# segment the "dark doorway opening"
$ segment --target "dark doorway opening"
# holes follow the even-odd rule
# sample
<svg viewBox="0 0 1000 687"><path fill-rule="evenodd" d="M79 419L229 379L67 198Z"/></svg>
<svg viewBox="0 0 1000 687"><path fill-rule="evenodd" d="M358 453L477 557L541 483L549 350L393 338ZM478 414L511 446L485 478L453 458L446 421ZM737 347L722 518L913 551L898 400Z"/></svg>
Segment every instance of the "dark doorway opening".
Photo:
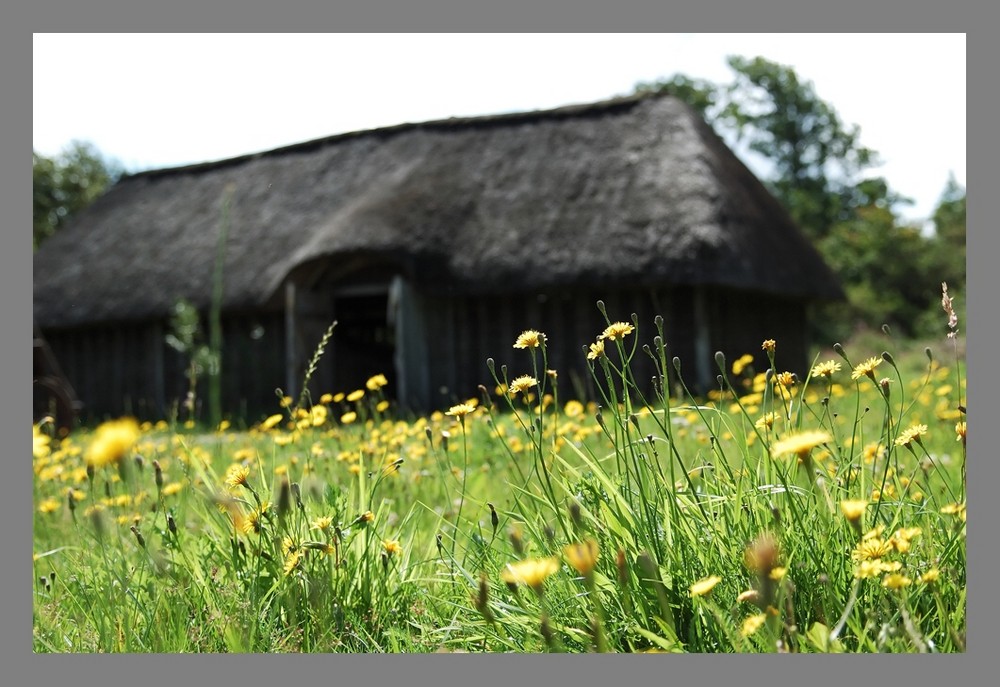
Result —
<svg viewBox="0 0 1000 687"><path fill-rule="evenodd" d="M334 378L339 391L349 393L356 389L364 389L366 381L376 374L383 374L390 383L381 390L387 398L394 399L396 385L394 357L396 344L394 328L388 323L388 289L375 293L339 295L334 298L334 312L338 323L334 334L335 346L335 363Z"/></svg>

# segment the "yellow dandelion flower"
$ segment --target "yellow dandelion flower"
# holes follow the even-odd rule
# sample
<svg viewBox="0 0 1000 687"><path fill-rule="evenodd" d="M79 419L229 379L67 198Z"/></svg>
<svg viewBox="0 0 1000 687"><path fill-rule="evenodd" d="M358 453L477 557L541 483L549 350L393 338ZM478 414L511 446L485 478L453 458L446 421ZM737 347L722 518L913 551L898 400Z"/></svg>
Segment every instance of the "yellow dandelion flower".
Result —
<svg viewBox="0 0 1000 687"><path fill-rule="evenodd" d="M282 553L286 556L290 554L295 552L300 549L299 545L289 536L284 536L281 543L281 549Z"/></svg>
<svg viewBox="0 0 1000 687"><path fill-rule="evenodd" d="M345 394L344 392L340 392L336 394L332 397L332 402L337 403L339 403L345 399Z"/></svg>
<svg viewBox="0 0 1000 687"><path fill-rule="evenodd" d="M537 591L541 590L545 580L559 569L560 563L554 556L540 559L529 559L507 564L501 574L501 579L510 586L515 586L519 584L523 584Z"/></svg>
<svg viewBox="0 0 1000 687"><path fill-rule="evenodd" d="M955 427L956 437L956 441L962 441L963 443L966 441L967 433L967 424L964 420L960 422L956 423Z"/></svg>
<svg viewBox="0 0 1000 687"><path fill-rule="evenodd" d="M47 435L42 432L37 424L33 426L33 456L36 458L43 458L48 456L51 451L50 444L52 439Z"/></svg>
<svg viewBox="0 0 1000 687"><path fill-rule="evenodd" d="M374 520L374 514L369 510L360 515L358 519L360 522L365 523L370 522Z"/></svg>
<svg viewBox="0 0 1000 687"><path fill-rule="evenodd" d="M44 513L50 513L54 512L58 510L60 506L60 502L53 498L47 498L40 503L38 508L39 512Z"/></svg>
<svg viewBox="0 0 1000 687"><path fill-rule="evenodd" d="M885 530L885 525L880 524L863 534L862 540L867 540L875 538L880 538Z"/></svg>
<svg viewBox="0 0 1000 687"><path fill-rule="evenodd" d="M246 534L260 534L262 527L262 523L263 511L254 509L242 522L242 531Z"/></svg>
<svg viewBox="0 0 1000 687"><path fill-rule="evenodd" d="M833 374L841 369L841 363L831 360L815 365L812 369L810 373L812 377L823 377L830 378Z"/></svg>
<svg viewBox="0 0 1000 687"><path fill-rule="evenodd" d="M877 559L873 560L869 560L861 561L855 569L854 575L858 579L869 579L880 575L885 572L895 572L901 569L901 564L897 561L887 562Z"/></svg>
<svg viewBox="0 0 1000 687"><path fill-rule="evenodd" d="M840 505L841 511L846 519L851 522L857 522L864 514L868 504L867 500L841 500Z"/></svg>
<svg viewBox="0 0 1000 687"><path fill-rule="evenodd" d="M294 400L291 396L286 395L281 398L279 402L280 407L286 408L291 406Z"/></svg>
<svg viewBox="0 0 1000 687"><path fill-rule="evenodd" d="M633 325L623 322L614 322L607 327L597 339L622 340L626 336L630 334L634 331Z"/></svg>
<svg viewBox="0 0 1000 687"><path fill-rule="evenodd" d="M856 546L852 553L852 558L857 561L872 560L879 559L891 552L894 549L892 543L876 537L865 539Z"/></svg>
<svg viewBox="0 0 1000 687"><path fill-rule="evenodd" d="M884 455L885 448L876 441L865 446L863 450L863 458L866 464L870 464Z"/></svg>
<svg viewBox="0 0 1000 687"><path fill-rule="evenodd" d="M518 393L525 392L529 389L537 385L537 380L533 377L529 375L523 375L514 379L510 384L509 392L512 397Z"/></svg>
<svg viewBox="0 0 1000 687"><path fill-rule="evenodd" d="M854 367L851 377L853 381L865 376L867 376L874 381L874 369L884 361L881 357L872 357Z"/></svg>
<svg viewBox="0 0 1000 687"><path fill-rule="evenodd" d="M915 442L921 445L923 436L927 433L928 429L927 425L923 424L918 424L910 427L905 430L895 439L895 445L909 448Z"/></svg>
<svg viewBox="0 0 1000 687"><path fill-rule="evenodd" d="M732 367L732 373L736 376L740 376L748 365L752 364L754 359L752 355L748 354L744 354L733 362Z"/></svg>
<svg viewBox="0 0 1000 687"><path fill-rule="evenodd" d="M601 339L589 345L590 350L587 354L587 360L595 360L605 355L604 341Z"/></svg>
<svg viewBox="0 0 1000 687"><path fill-rule="evenodd" d="M770 572L769 576L770 580L779 581L784 578L787 573L787 567L776 567Z"/></svg>
<svg viewBox="0 0 1000 687"><path fill-rule="evenodd" d="M475 407L467 403L462 403L451 407L445 414L446 415L456 417L460 419L475 411Z"/></svg>
<svg viewBox="0 0 1000 687"><path fill-rule="evenodd" d="M965 520L966 505L963 503L954 503L952 504L948 504L940 508L940 512L943 514L956 515L960 515Z"/></svg>
<svg viewBox="0 0 1000 687"><path fill-rule="evenodd" d="M383 412L389 408L390 404L389 400L382 400L377 404L376 409L377 412Z"/></svg>
<svg viewBox="0 0 1000 687"><path fill-rule="evenodd" d="M340 421L342 424L347 425L353 423L357 418L357 413L353 411L349 411L341 416Z"/></svg>
<svg viewBox="0 0 1000 687"><path fill-rule="evenodd" d="M588 577L593 571L599 557L598 542L594 539L588 539L587 541L570 544L564 548L564 554L569 564L585 577Z"/></svg>
<svg viewBox="0 0 1000 687"><path fill-rule="evenodd" d="M288 576L299 566L304 552L300 549L296 549L296 550L288 554L285 558L283 570L285 576Z"/></svg>
<svg viewBox="0 0 1000 687"><path fill-rule="evenodd" d="M791 372L785 371L775 375L774 380L774 384L783 386L787 388L795 385L795 375Z"/></svg>
<svg viewBox="0 0 1000 687"><path fill-rule="evenodd" d="M326 406L322 405L316 405L311 408L309 415L310 415L309 419L313 427L318 427L322 425L326 422L328 415L328 410Z"/></svg>
<svg viewBox="0 0 1000 687"><path fill-rule="evenodd" d="M345 397L348 402L355 402L359 400L364 397L365 393L364 389L359 389L352 392Z"/></svg>
<svg viewBox="0 0 1000 687"><path fill-rule="evenodd" d="M386 378L383 374L377 374L370 378L366 382L366 387L368 390L375 391L389 384Z"/></svg>
<svg viewBox="0 0 1000 687"><path fill-rule="evenodd" d="M402 548L398 540L383 540L383 548L386 554L390 555L394 555L402 553Z"/></svg>
<svg viewBox="0 0 1000 687"><path fill-rule="evenodd" d="M246 485L250 472L250 467L240 464L234 464L228 468L224 482L226 486L232 489L242 485Z"/></svg>
<svg viewBox="0 0 1000 687"><path fill-rule="evenodd" d="M324 531L328 531L333 522L333 518L329 516L321 516L312 520L309 528Z"/></svg>
<svg viewBox="0 0 1000 687"><path fill-rule="evenodd" d="M773 427L774 423L779 416L774 412L768 412L755 422L755 427L770 429Z"/></svg>
<svg viewBox="0 0 1000 687"><path fill-rule="evenodd" d="M690 593L691 597L697 597L704 596L710 593L721 580L721 577L714 575L701 579L690 586Z"/></svg>
<svg viewBox="0 0 1000 687"><path fill-rule="evenodd" d="M96 467L117 463L130 452L140 436L139 422L132 418L123 418L118 420L109 421L102 424L95 430L94 437L83 458L87 464Z"/></svg>
<svg viewBox="0 0 1000 687"><path fill-rule="evenodd" d="M580 401L574 400L569 400L564 407L564 413L567 417L574 418L581 416L585 411L585 407Z"/></svg>
<svg viewBox="0 0 1000 687"><path fill-rule="evenodd" d="M929 584L935 582L939 579L940 575L940 571L936 568L932 568L920 576L920 582L925 584Z"/></svg>
<svg viewBox="0 0 1000 687"><path fill-rule="evenodd" d="M776 350L776 341L772 339L768 339L763 341L761 348L765 351L772 353Z"/></svg>
<svg viewBox="0 0 1000 687"><path fill-rule="evenodd" d="M741 627L741 635L744 637L748 637L754 634L762 627L766 620L766 613L759 613L745 619Z"/></svg>
<svg viewBox="0 0 1000 687"><path fill-rule="evenodd" d="M533 348L537 348L545 343L547 339L546 335L536 330L525 330L518 336L516 341L512 347L520 349Z"/></svg>
<svg viewBox="0 0 1000 687"><path fill-rule="evenodd" d="M333 402L333 395L329 393L325 393L321 395L319 402L322 404L328 404Z"/></svg>
<svg viewBox="0 0 1000 687"><path fill-rule="evenodd" d="M832 440L832 436L827 432L820 430L808 430L787 436L773 445L771 451L773 457L791 453L801 457L808 455L811 450Z"/></svg>
<svg viewBox="0 0 1000 687"><path fill-rule="evenodd" d="M282 414L275 414L270 416L266 419L260 424L260 430L266 431L271 429L281 422L284 417Z"/></svg>
<svg viewBox="0 0 1000 687"><path fill-rule="evenodd" d="M882 584L885 587L892 590L898 590L907 587L912 583L911 579L899 573L891 573L885 577Z"/></svg>

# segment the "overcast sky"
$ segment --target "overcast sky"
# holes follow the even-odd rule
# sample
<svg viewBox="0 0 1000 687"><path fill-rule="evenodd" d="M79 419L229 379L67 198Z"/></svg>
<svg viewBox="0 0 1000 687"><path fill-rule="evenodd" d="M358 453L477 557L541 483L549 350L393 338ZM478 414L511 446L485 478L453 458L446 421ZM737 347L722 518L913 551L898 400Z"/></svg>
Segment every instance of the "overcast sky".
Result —
<svg viewBox="0 0 1000 687"><path fill-rule="evenodd" d="M812 81L819 96L834 106L845 123L860 125L862 143L878 151L885 164L870 173L885 176L894 190L915 200L915 206L898 208L906 219L924 219L932 213L950 174L966 185L966 38L964 34L402 34L253 35L211 34L35 34L33 54L33 149L54 156L73 140L88 141L132 171L226 158L349 131L443 118L539 109L595 101L631 92L635 84L680 73L717 82L732 80L725 56L763 57L793 67L801 79Z"/></svg>

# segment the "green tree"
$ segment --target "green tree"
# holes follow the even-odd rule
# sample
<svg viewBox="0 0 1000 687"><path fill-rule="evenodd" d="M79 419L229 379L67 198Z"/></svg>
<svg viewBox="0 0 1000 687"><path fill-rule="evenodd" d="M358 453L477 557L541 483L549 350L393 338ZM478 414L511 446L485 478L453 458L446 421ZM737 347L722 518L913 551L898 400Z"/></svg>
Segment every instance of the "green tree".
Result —
<svg viewBox="0 0 1000 687"><path fill-rule="evenodd" d="M878 163L877 153L860 144L860 128L856 125L848 126L844 124L833 106L820 98L811 82L801 80L792 68L758 57L751 59L732 55L727 61L736 78L725 89L724 104L718 118L719 123L736 132L737 140L745 141L749 149L766 157L774 166L774 174L769 183L771 189L806 233L814 238L823 237L836 222L850 219L853 211L852 196L862 171Z"/></svg>
<svg viewBox="0 0 1000 687"><path fill-rule="evenodd" d="M54 157L47 157L33 151L33 248L37 249L42 242L53 234L71 217L89 205L108 189L124 172L123 166L115 160L106 158L91 144L74 140L62 153Z"/></svg>
<svg viewBox="0 0 1000 687"><path fill-rule="evenodd" d="M854 209L865 202L855 196L862 171L879 163L877 153L860 144L860 127L844 125L833 106L820 98L811 82L801 80L792 68L760 57L750 58L731 56L726 61L735 74L732 83L720 84L679 74L666 79L635 85L636 93L656 92L673 95L686 102L703 115L721 136L731 139L767 160L773 170L764 180L801 228L814 240L824 236L835 223L850 220ZM882 199L892 205L904 199L887 192Z"/></svg>
<svg viewBox="0 0 1000 687"><path fill-rule="evenodd" d="M954 176L951 174L932 218L936 236L949 245L958 248L964 252L966 244L966 190L959 185Z"/></svg>
<svg viewBox="0 0 1000 687"><path fill-rule="evenodd" d="M937 281L946 282L949 286L949 292L954 300L953 305L961 321L964 321L966 285L967 254L966 247L966 192L951 175L948 181L932 217L934 233L930 242L935 258L934 270ZM940 312L939 308L933 308L927 317L933 332L939 334L942 330Z"/></svg>
<svg viewBox="0 0 1000 687"><path fill-rule="evenodd" d="M947 280L953 292L965 284L965 192L951 179L934 216L935 236L927 236L917 228L900 224L895 208L913 202L892 191L884 177L863 177L867 169L878 164L878 154L860 143L860 127L845 125L833 106L820 98L811 82L801 80L792 68L765 59L732 56L727 61L735 76L731 83L719 85L682 75L636 87L637 92L669 93L693 105L722 136L765 158L771 170L763 179L838 275L848 296L847 302L819 307L812 332L819 343L842 338L856 328L887 324L899 334L915 336L938 332L940 320L940 283Z"/></svg>
<svg viewBox="0 0 1000 687"><path fill-rule="evenodd" d="M826 340L840 337L852 330L889 325L894 332L911 337L925 334L924 314L940 301L940 281L935 274L935 255L928 237L924 236L918 227L901 225L892 210L884 204L872 203L854 209L852 219L835 224L819 244L820 251L841 280L847 294L847 302L833 305L825 309L824 317L818 319L821 336Z"/></svg>

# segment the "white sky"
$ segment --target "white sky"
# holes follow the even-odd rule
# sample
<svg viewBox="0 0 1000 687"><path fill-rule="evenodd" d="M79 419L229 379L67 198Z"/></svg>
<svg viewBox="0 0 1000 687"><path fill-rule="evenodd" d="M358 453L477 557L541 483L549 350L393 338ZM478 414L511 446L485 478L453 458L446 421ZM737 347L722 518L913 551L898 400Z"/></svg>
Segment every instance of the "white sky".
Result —
<svg viewBox="0 0 1000 687"><path fill-rule="evenodd" d="M720 83L732 80L725 56L763 57L793 67L801 79L812 81L819 96L833 105L845 123L860 125L862 143L877 151L885 163L870 173L886 176L892 189L916 202L898 209L906 219L924 219L932 213L950 174L966 186L966 34L292 34L35 34L33 49L33 149L54 156L73 139L88 141L132 171L226 158L349 131L442 118L538 109L599 100L630 92L637 83L682 73Z"/></svg>

